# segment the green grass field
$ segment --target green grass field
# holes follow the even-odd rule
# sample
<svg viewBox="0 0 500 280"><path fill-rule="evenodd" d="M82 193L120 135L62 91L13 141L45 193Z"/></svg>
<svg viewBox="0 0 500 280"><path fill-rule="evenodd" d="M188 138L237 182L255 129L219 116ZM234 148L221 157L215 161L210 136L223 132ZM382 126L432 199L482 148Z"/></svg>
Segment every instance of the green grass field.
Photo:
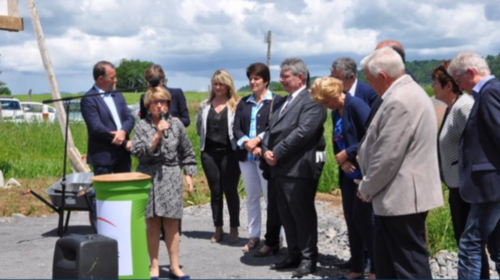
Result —
<svg viewBox="0 0 500 280"><path fill-rule="evenodd" d="M63 141L58 122L53 124L0 123L0 168L3 172L5 178L48 178L61 177L63 170ZM443 207L430 212L428 219L428 231L430 242L430 252L434 253L441 249L456 250L452 232L449 208ZM329 193L333 190L338 188L338 170L334 158L331 140L332 130L331 118L329 116L325 125L325 137L327 144L327 161L321 177L319 191L325 193ZM191 124L187 129L189 137L194 147L198 161L199 174L195 179L196 184L206 185L202 168L200 162L199 140L196 130L196 116L200 103L207 98L207 93L185 92L190 114ZM82 154L87 154L87 133L85 123L81 123L71 123L70 126L75 144ZM209 202L209 195L205 185L204 191L198 190L193 194L186 196L186 204L191 205ZM128 104L133 104L139 102L140 94L130 93L124 94ZM31 101L37 101L51 99L50 93L42 95L33 95ZM26 94L13 97L23 101L27 100ZM244 195L242 183L240 182L239 191L242 196ZM137 167L137 160L133 159L133 168ZM238 93L243 96L249 93ZM68 163L68 170L71 170Z"/></svg>

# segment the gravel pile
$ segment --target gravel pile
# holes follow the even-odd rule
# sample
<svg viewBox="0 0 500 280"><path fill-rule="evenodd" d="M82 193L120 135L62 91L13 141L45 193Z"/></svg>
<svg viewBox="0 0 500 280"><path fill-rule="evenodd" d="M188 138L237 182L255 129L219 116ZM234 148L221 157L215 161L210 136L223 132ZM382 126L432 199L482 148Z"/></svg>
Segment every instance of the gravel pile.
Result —
<svg viewBox="0 0 500 280"><path fill-rule="evenodd" d="M281 261L286 255L286 249L282 249L277 256L271 256L267 258L253 258L253 252L244 253L240 250L247 243L246 212L245 201L241 200L240 225L240 241L235 244L227 244L229 228L227 209L225 215L225 235L221 243L213 244L209 242L214 230L211 219L210 205L196 206L185 208L183 222L183 235L181 239L181 249L180 260L184 272L188 274L193 278L214 279L287 279L291 277L292 271L276 271L268 269L270 264ZM57 215L52 215L48 217L34 218L17 215L14 217L0 218L0 278L26 279L31 278L52 278L52 261L55 244L58 238L56 235ZM333 264L341 260L347 260L350 256L347 237L347 229L342 214L341 208L328 202L316 201L318 215L319 235L319 250L320 254L317 272L309 277L313 279L338 278L349 271L337 269ZM457 254L453 252L441 251L429 260L434 278L445 279L457 279ZM90 234L92 229L88 226L88 216L86 212L72 214L70 222L69 233ZM168 272L168 257L165 245L162 241L160 249L161 278L167 278ZM492 279L498 279L498 273L491 271ZM265 214L262 221L265 226ZM262 200L262 207L266 206Z"/></svg>

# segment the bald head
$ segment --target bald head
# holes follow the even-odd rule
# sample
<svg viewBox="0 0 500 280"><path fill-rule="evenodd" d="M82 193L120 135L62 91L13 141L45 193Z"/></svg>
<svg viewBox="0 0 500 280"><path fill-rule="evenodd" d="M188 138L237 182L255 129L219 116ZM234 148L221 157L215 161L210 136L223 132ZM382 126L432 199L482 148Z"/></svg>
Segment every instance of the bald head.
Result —
<svg viewBox="0 0 500 280"><path fill-rule="evenodd" d="M376 50L380 49L384 47L390 47L398 53L401 57L404 63L406 62L405 57L405 52L403 47L400 42L399 42L395 40L384 40L377 45L375 49Z"/></svg>

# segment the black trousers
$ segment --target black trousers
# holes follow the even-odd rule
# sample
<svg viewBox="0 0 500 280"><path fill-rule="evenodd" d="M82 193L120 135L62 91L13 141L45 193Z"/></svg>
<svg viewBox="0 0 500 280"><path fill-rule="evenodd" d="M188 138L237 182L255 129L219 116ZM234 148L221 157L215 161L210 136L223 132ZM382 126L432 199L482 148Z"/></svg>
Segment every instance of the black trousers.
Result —
<svg viewBox="0 0 500 280"><path fill-rule="evenodd" d="M432 279L429 261L429 256L425 241L425 221L427 216L427 212L414 214L397 216L375 216L375 227L374 256L375 266L378 279Z"/></svg>
<svg viewBox="0 0 500 280"><path fill-rule="evenodd" d="M341 175L340 178L340 183L344 215L346 222L348 233L348 238L351 252L350 267L350 272L363 273L366 262L365 248L367 249L368 257L373 260L373 243L374 237L373 212L372 204L361 201L357 196L358 187L354 182L354 180ZM375 274L375 267L373 261L370 264L370 272Z"/></svg>
<svg viewBox="0 0 500 280"><path fill-rule="evenodd" d="M209 188L211 192L211 206L214 226L219 227L223 226L223 195L225 195L230 218L230 227L240 227L239 217L240 203L237 189L241 172L239 168L239 164L235 152L212 152L202 152L201 157L201 161L204 172L208 182Z"/></svg>
<svg viewBox="0 0 500 280"><path fill-rule="evenodd" d="M464 201L460 195L459 188L449 188L449 201L451 216L455 238L458 246L462 234L465 228L470 208L470 204ZM488 258L486 251L484 245L481 258L481 268L480 279L490 279L489 265Z"/></svg>
<svg viewBox="0 0 500 280"><path fill-rule="evenodd" d="M288 257L296 260L298 259L316 262L318 257L318 247L317 249L318 234L317 215L314 202L316 191L315 180L311 180L281 176L277 176L272 179L274 188L276 187L279 214L285 230L288 248Z"/></svg>
<svg viewBox="0 0 500 280"><path fill-rule="evenodd" d="M277 197L276 190L276 186L273 185L273 180L268 181L268 196L267 215L266 228L265 241L265 245L270 247L279 245L279 240L280 230L282 225L281 220L279 214Z"/></svg>

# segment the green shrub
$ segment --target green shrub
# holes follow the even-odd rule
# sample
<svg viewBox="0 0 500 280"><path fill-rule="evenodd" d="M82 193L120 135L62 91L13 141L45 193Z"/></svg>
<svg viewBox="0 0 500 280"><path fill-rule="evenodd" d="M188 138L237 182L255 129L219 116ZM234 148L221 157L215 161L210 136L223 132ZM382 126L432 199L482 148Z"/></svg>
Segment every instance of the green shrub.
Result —
<svg viewBox="0 0 500 280"><path fill-rule="evenodd" d="M427 230L429 242L429 250L432 256L440 250L457 251L456 241L454 237L453 228L448 200L448 189L443 186L444 206L430 211L426 222L427 226Z"/></svg>

